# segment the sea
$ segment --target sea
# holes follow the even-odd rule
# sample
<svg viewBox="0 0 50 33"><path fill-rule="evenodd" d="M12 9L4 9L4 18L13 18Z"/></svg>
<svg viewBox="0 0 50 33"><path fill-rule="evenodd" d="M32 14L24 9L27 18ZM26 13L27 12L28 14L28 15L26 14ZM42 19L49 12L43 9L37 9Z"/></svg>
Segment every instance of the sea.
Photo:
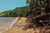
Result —
<svg viewBox="0 0 50 33"><path fill-rule="evenodd" d="M13 26L13 24L17 22L18 18L12 17L0 17L0 33L1 33L7 30Z"/></svg>

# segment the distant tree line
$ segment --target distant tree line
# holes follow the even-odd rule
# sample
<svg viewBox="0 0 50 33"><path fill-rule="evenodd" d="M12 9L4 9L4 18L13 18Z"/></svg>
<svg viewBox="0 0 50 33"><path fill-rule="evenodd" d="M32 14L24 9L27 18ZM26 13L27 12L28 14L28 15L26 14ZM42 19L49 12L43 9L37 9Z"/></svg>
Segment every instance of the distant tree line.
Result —
<svg viewBox="0 0 50 33"><path fill-rule="evenodd" d="M26 16L29 11L30 11L30 7L29 6L26 6L22 7L18 7L13 10L9 10L1 13L0 16L3 16L8 17L6 16L10 17L10 16L14 17L18 16L23 17L21 16Z"/></svg>

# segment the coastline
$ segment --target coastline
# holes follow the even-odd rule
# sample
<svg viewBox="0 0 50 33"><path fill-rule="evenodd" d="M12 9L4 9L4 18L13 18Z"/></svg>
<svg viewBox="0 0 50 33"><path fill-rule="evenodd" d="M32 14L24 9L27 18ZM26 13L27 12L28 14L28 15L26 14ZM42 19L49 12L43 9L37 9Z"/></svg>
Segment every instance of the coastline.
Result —
<svg viewBox="0 0 50 33"><path fill-rule="evenodd" d="M12 27L14 23L15 24L17 22L18 18L15 18L15 21L11 23L13 24L9 25L11 26L0 32L1 33L2 33L6 31Z"/></svg>
<svg viewBox="0 0 50 33"><path fill-rule="evenodd" d="M14 32L13 30L15 30L16 29L18 31L16 28L21 28L17 26L20 26L20 22L21 22L21 20L26 20L26 18L23 17L15 17L15 18L18 18L17 22L13 24L13 26L12 27L2 33L11 33ZM26 23L24 25L26 25ZM23 26L23 27L25 27ZM12 29L14 29L12 30ZM24 18L24 19L23 18ZM25 21L24 22L25 22ZM23 24L22 24L23 25ZM16 32L15 32L16 33Z"/></svg>
<svg viewBox="0 0 50 33"><path fill-rule="evenodd" d="M14 24L13 25L11 28L3 32L4 33L35 33L35 32L39 33L41 31L42 32L43 31L47 31L45 30L33 30L33 28L30 29L26 27L29 27L25 25L27 25L26 20L26 18L24 17L18 17L18 21ZM47 30L49 33L50 30Z"/></svg>

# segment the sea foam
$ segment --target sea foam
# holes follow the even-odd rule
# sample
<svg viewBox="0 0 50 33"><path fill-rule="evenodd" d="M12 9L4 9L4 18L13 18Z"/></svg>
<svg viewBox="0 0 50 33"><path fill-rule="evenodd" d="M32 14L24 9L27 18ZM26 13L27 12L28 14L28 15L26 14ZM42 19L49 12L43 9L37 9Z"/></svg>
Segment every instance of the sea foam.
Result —
<svg viewBox="0 0 50 33"><path fill-rule="evenodd" d="M13 24L17 22L18 18L14 19L16 20L13 20L12 24L10 25L11 26L0 32L1 33L2 33L7 30L13 26ZM7 25L9 25L8 23ZM3 28L3 27L2 26L2 28Z"/></svg>

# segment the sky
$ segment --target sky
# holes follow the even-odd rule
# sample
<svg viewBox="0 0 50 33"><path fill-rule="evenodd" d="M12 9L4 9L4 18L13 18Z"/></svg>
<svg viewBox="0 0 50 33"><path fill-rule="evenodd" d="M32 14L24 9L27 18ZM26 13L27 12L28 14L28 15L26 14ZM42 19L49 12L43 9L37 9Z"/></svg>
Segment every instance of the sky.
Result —
<svg viewBox="0 0 50 33"><path fill-rule="evenodd" d="M5 11L8 10L12 10L16 8L17 7L21 7L26 6L26 0L0 0L0 13Z"/></svg>

